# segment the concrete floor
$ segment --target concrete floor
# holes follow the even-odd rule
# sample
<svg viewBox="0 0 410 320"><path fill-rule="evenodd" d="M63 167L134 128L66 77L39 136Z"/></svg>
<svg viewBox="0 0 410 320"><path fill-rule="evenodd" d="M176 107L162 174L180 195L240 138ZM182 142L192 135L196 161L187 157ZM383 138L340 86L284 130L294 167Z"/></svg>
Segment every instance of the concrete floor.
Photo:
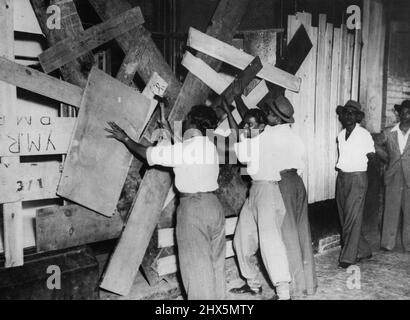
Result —
<svg viewBox="0 0 410 320"><path fill-rule="evenodd" d="M305 300L378 300L385 299L392 300L401 299L410 300L410 254L398 249L393 252L386 252L378 250L378 236L374 234L369 237L374 251L373 256L370 260L358 264L358 269L354 270L354 275L358 276L357 270L360 270L360 289L352 288L348 284L353 274L337 267L338 258L340 247L315 257L319 288L315 295L303 298ZM156 286L150 287L139 273L129 296L122 297L101 291L101 299L147 299L160 300L167 299L178 300L183 299L176 276L169 277ZM234 258L229 258L227 262L227 289L240 286L244 283L239 275L237 266ZM266 281L263 282L263 294L257 296L245 295L235 295L227 292L227 300L264 300L269 299L274 295L274 291ZM359 283L351 280L350 283Z"/></svg>

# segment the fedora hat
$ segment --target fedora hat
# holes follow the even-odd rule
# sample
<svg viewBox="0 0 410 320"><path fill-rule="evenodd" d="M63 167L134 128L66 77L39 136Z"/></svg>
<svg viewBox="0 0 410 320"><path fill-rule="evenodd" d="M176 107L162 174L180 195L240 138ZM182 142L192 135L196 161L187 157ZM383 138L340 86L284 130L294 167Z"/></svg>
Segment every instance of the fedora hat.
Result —
<svg viewBox="0 0 410 320"><path fill-rule="evenodd" d="M294 109L291 103L287 98L282 95L275 99L271 98L269 102L268 100L268 104L270 108L274 113L276 115L286 122L289 123L294 123L295 121L293 116L294 114Z"/></svg>
<svg viewBox="0 0 410 320"><path fill-rule="evenodd" d="M339 115L342 111L348 109L352 109L359 114L360 114L363 116L364 116L364 112L360 109L362 109L361 105L359 102L352 100L348 100L344 106L339 105L336 109L336 113Z"/></svg>
<svg viewBox="0 0 410 320"><path fill-rule="evenodd" d="M401 105L394 105L394 109L398 112L399 112L404 108L409 108L410 110L410 100L406 100L404 101L403 101Z"/></svg>

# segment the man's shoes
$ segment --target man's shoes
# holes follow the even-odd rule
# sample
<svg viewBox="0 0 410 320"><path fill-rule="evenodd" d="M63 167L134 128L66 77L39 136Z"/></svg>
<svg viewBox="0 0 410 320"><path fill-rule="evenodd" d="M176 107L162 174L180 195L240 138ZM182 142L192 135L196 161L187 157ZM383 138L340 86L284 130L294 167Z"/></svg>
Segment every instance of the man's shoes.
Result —
<svg viewBox="0 0 410 320"><path fill-rule="evenodd" d="M357 258L356 261L357 263L361 262L365 260L368 260L372 258L372 254L370 254L364 257Z"/></svg>
<svg viewBox="0 0 410 320"><path fill-rule="evenodd" d="M261 294L262 292L262 287L260 287L256 289L251 288L248 284L246 284L241 287L237 288L234 288L228 291L235 294L249 294L254 295Z"/></svg>
<svg viewBox="0 0 410 320"><path fill-rule="evenodd" d="M393 250L389 249L388 249L384 247L380 247L380 250L382 251L389 252Z"/></svg>
<svg viewBox="0 0 410 320"><path fill-rule="evenodd" d="M269 300L279 300L279 296L276 294L274 294L272 298L268 299Z"/></svg>
<svg viewBox="0 0 410 320"><path fill-rule="evenodd" d="M339 262L338 267L339 268L346 269L352 265L354 264L350 263L344 262Z"/></svg>

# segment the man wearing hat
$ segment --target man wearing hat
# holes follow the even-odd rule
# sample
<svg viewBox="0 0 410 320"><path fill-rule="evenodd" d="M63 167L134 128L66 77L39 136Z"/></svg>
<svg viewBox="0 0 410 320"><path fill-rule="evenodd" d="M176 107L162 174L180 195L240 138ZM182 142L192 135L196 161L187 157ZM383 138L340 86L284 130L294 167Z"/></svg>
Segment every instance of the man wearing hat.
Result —
<svg viewBox="0 0 410 320"><path fill-rule="evenodd" d="M274 132L273 136L278 141L277 146L279 154L284 155L281 160L279 169L281 178L279 182L279 186L286 209L286 214L282 227L283 240L286 247L290 271L292 279L291 286L291 293L293 297L302 296L306 294L315 294L317 286L317 281L308 215L308 201L306 189L301 176L305 168L306 162L306 149L303 141L294 131L290 126L295 122L294 117L294 108L288 99L284 96L280 96L275 99L268 99L262 107L267 116L267 122Z"/></svg>
<svg viewBox="0 0 410 320"><path fill-rule="evenodd" d="M339 157L336 167L338 171L336 186L336 198L340 220L342 228L342 248L339 259L339 267L346 268L360 260L370 258L372 254L370 246L362 234L362 224L363 212L368 183L367 171L368 161L375 153L374 142L369 132L359 125L365 116L358 101L349 100L344 106L338 106L336 110L344 129L339 134L337 138Z"/></svg>
<svg viewBox="0 0 410 320"><path fill-rule="evenodd" d="M382 231L381 247L386 250L391 250L395 247L397 231L398 231L401 214L402 212L402 240L403 246L406 251L410 251L410 142L408 138L410 133L410 101L406 100L400 105L394 107L398 114L400 122L392 128L388 128L383 132L381 144L384 148L382 149L377 148L377 154L386 162L388 162L388 167L385 173L385 183L386 187L385 194L385 206Z"/></svg>

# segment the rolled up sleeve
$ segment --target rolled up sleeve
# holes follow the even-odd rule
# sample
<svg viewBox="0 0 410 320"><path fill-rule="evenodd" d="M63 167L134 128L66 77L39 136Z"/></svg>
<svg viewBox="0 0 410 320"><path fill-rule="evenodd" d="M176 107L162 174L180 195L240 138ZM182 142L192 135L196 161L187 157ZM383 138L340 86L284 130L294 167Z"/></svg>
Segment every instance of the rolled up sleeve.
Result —
<svg viewBox="0 0 410 320"><path fill-rule="evenodd" d="M150 166L159 165L167 167L176 167L182 165L182 155L183 157L182 143L177 143L173 145L160 146L150 147L147 150L147 161Z"/></svg>

